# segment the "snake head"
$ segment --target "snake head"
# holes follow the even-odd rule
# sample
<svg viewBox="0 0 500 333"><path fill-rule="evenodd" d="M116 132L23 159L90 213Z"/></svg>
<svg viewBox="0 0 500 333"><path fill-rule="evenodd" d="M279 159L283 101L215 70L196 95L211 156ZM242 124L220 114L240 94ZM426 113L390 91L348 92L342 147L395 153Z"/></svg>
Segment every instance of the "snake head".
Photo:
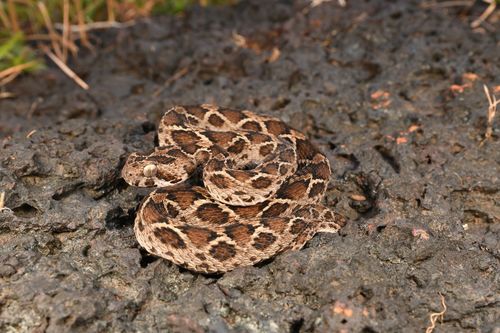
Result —
<svg viewBox="0 0 500 333"><path fill-rule="evenodd" d="M194 170L195 166L192 160L177 149L171 149L167 148L158 148L152 153L148 155L142 155L137 153L133 153L128 157L122 170L122 176L129 185L141 187L166 187L175 185L185 181Z"/></svg>

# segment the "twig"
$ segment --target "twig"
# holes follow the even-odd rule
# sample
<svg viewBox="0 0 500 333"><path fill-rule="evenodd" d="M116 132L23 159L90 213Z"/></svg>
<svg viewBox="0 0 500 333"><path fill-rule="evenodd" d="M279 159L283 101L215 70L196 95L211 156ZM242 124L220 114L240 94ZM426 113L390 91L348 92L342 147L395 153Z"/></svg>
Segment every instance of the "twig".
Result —
<svg viewBox="0 0 500 333"><path fill-rule="evenodd" d="M69 40L69 29L68 31L69 23L69 0L64 0L63 3L63 25L62 38L63 44L62 42L63 48L63 56L62 60L65 62L67 61L67 57Z"/></svg>
<svg viewBox="0 0 500 333"><path fill-rule="evenodd" d="M468 0L470 1L464 0L454 0L456 1L451 0L453 1L433 2L425 2L420 5L420 7L425 8L439 7L440 8L452 7L461 6L471 6L474 4L475 0Z"/></svg>
<svg viewBox="0 0 500 333"><path fill-rule="evenodd" d="M30 61L26 63L13 66L2 71L0 71L0 86L3 86L15 79L17 76L21 74L23 70L35 65L36 65L36 61Z"/></svg>
<svg viewBox="0 0 500 333"><path fill-rule="evenodd" d="M31 130L26 136L26 138L32 138L30 137L38 131L35 129Z"/></svg>
<svg viewBox="0 0 500 333"><path fill-rule="evenodd" d="M46 7L44 3L40 1L39 0L37 4L41 13L46 27L50 37L51 37L52 47L54 51L59 58L64 58L61 48L58 42L59 38L58 39L59 36L55 30L54 29L50 16Z"/></svg>
<svg viewBox="0 0 500 333"><path fill-rule="evenodd" d="M30 41L52 41L52 39L49 35L45 34L30 34L32 35L27 35L25 36L25 40ZM74 42L70 39L66 40L68 41L63 40L63 37L59 36L57 37L61 44L66 44L66 46L75 56L78 51L78 48Z"/></svg>
<svg viewBox="0 0 500 333"><path fill-rule="evenodd" d="M493 124L497 109L497 106L500 102L500 100L497 100L495 95L491 95L487 86L483 85L484 90L489 104L488 108L487 125L487 126L484 138L480 145L483 145L485 141L492 137L493 131Z"/></svg>
<svg viewBox="0 0 500 333"><path fill-rule="evenodd" d="M10 98L16 96L13 93L5 91L6 92L0 92L0 99L5 99Z"/></svg>
<svg viewBox="0 0 500 333"><path fill-rule="evenodd" d="M88 40L88 38L86 32L83 27L85 26L85 22L84 15L83 10L82 12L81 0L73 0L76 6L78 25L78 32L83 45L92 50L94 49Z"/></svg>
<svg viewBox="0 0 500 333"><path fill-rule="evenodd" d="M11 75L14 73L18 73L25 69L30 67L36 65L36 61L30 61L28 62L10 67L4 70L0 71L0 79L4 79L3 78Z"/></svg>
<svg viewBox="0 0 500 333"><path fill-rule="evenodd" d="M471 23L471 27L473 28L477 28L482 23L492 14L496 7L496 0L483 0L484 2L489 3L489 5L485 11L480 15L480 17L475 20Z"/></svg>
<svg viewBox="0 0 500 333"><path fill-rule="evenodd" d="M113 22L115 21L114 4L114 0L108 0L106 1L107 5L108 21L109 22Z"/></svg>
<svg viewBox="0 0 500 333"><path fill-rule="evenodd" d="M330 1L332 0L312 0L310 6L310 7L314 7L318 6L324 2ZM341 7L345 7L346 5L346 0L338 0L338 2Z"/></svg>
<svg viewBox="0 0 500 333"><path fill-rule="evenodd" d="M4 212L13 213L11 209L7 207L5 207L5 192L3 191L1 192L0 193L0 213L6 211Z"/></svg>
<svg viewBox="0 0 500 333"><path fill-rule="evenodd" d="M4 5L3 2L0 2L0 19L2 23L6 29L11 29L11 25L8 17L4 9Z"/></svg>
<svg viewBox="0 0 500 333"><path fill-rule="evenodd" d="M11 25L14 32L18 32L20 29L19 30L19 25L17 17L17 13L15 7L14 2L13 0L9 0L7 1L8 7L8 9L10 20Z"/></svg>
<svg viewBox="0 0 500 333"><path fill-rule="evenodd" d="M82 31L87 32L92 30L96 30L112 28L125 28L134 25L136 22L133 20L125 22L110 22L106 21L102 22L96 22L79 25L70 25L69 28L70 32L77 33ZM59 30L63 30L63 25L59 23L55 23L55 28Z"/></svg>
<svg viewBox="0 0 500 333"><path fill-rule="evenodd" d="M446 307L444 296L441 294L439 294L441 299L441 304L443 308L444 309L440 312L436 313L431 313L430 315L430 319L431 325L427 327L425 333L432 333L435 327L437 320L440 319L441 321L442 322L444 315L447 309L447 305Z"/></svg>
<svg viewBox="0 0 500 333"><path fill-rule="evenodd" d="M73 71L60 59L53 53L44 45L40 45L41 49L66 75L75 81L79 86L85 90L89 90L89 85L85 82Z"/></svg>
<svg viewBox="0 0 500 333"><path fill-rule="evenodd" d="M21 74L21 72L15 72L7 76L0 80L0 87L3 86L7 85L10 82L14 80L17 76Z"/></svg>

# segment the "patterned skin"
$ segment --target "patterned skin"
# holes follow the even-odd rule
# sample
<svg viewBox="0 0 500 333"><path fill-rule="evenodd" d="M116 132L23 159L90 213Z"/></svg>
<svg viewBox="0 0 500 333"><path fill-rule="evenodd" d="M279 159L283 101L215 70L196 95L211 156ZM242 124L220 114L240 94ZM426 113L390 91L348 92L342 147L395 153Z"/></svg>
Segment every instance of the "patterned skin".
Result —
<svg viewBox="0 0 500 333"><path fill-rule="evenodd" d="M166 112L158 128L159 146L150 155L130 154L122 171L122 176L129 185L158 188L145 198L138 211L134 229L139 242L147 251L193 271L205 273L222 273L240 266L252 265L287 250L299 249L317 232L336 232L345 223L344 219L334 214L320 203L323 197L331 174L329 162L302 134L275 118L255 114L249 111L241 111L204 104L200 106L176 106Z"/></svg>

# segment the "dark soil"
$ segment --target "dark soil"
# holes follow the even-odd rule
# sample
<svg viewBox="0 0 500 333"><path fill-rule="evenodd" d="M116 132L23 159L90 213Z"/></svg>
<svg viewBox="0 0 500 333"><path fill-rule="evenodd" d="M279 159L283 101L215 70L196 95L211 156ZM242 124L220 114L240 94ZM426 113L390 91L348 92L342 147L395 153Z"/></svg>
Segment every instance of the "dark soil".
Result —
<svg viewBox="0 0 500 333"><path fill-rule="evenodd" d="M0 192L6 192L5 208L0 213L0 332L425 332L431 314L442 310L440 293L448 308L434 332L499 332L500 149L497 126L491 139L481 144L486 129L487 103L482 84L494 87L500 84L500 21L497 15L483 28L474 30L468 25L487 7L479 2L473 7L423 8L420 1L352 1L343 9L333 0L310 10L304 1L243 1L234 7L196 8L181 17L158 17L144 20L129 28L92 33L95 52L83 51L71 66L92 88L84 92L54 66L34 76L23 77L7 88L16 97L0 100ZM133 234L133 222L137 205L149 190L128 187L118 175L128 153L149 150L154 146L156 124L166 108L176 104L196 104L205 102L252 110L276 116L308 134L330 159L334 172L325 204L349 219L348 225L335 235L319 234L300 251L286 253L256 267L241 268L219 277L193 274L141 250ZM236 34L246 37L246 44L235 45Z"/></svg>

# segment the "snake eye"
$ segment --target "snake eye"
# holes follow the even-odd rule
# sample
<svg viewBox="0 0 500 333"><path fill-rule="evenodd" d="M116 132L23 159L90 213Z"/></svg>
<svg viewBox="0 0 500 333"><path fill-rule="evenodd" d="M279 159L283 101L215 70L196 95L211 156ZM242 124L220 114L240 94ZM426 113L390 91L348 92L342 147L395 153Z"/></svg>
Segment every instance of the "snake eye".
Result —
<svg viewBox="0 0 500 333"><path fill-rule="evenodd" d="M145 177L152 177L156 175L157 171L157 166L153 164L149 164L145 166L143 170L143 173Z"/></svg>

